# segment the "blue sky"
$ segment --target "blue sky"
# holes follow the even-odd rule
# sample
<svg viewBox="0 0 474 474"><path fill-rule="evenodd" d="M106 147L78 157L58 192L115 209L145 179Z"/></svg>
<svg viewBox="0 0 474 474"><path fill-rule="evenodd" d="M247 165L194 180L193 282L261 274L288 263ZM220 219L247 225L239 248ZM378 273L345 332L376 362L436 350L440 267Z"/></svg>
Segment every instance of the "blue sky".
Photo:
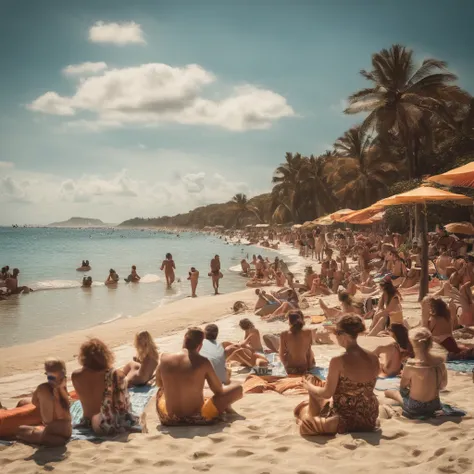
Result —
<svg viewBox="0 0 474 474"><path fill-rule="evenodd" d="M128 1L122 0L44 1L0 0L0 50L2 65L0 80L0 224L23 223L46 223L79 215L116 223L134 216L155 216L182 212L203 204L226 201L239 191L251 195L269 190L272 172L287 151L320 154L361 117L342 115L344 101L349 94L367 85L358 70L370 67L370 55L397 42L414 49L417 60L432 56L447 61L451 70L460 76L460 85L474 93L474 65L472 59L474 3L467 0L441 1L271 0L185 0Z"/></svg>

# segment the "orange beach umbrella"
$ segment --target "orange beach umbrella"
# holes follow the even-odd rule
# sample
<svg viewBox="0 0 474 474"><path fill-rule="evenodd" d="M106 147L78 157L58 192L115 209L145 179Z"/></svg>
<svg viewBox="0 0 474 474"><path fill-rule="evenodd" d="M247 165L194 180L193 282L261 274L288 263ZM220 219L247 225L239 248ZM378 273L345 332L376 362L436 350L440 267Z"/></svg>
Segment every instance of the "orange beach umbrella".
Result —
<svg viewBox="0 0 474 474"><path fill-rule="evenodd" d="M343 220L341 220L343 217L354 212L354 210L350 209L341 209L329 215L330 218L334 221L339 222L343 222Z"/></svg>
<svg viewBox="0 0 474 474"><path fill-rule="evenodd" d="M433 176L427 179L427 181L435 182L441 184L449 186L462 187L467 187L474 188L474 161L467 164L451 170L445 173L438 175Z"/></svg>
<svg viewBox="0 0 474 474"><path fill-rule="evenodd" d="M404 193L399 194L383 199L376 204L384 207L387 206L411 204L411 205L418 204L423 204L447 201L456 201L456 203L464 205L472 205L473 201L472 199L462 194L458 194L428 186L421 186L419 187Z"/></svg>
<svg viewBox="0 0 474 474"><path fill-rule="evenodd" d="M377 202L376 204L360 210L354 211L349 214L347 214L340 218L340 221L348 223L357 224L362 222L360 221L365 221L371 218L379 213L383 210L383 206L379 206Z"/></svg>
<svg viewBox="0 0 474 474"><path fill-rule="evenodd" d="M474 235L474 225L469 222L462 222L458 223L451 223L446 225L445 228L448 232L453 233L468 235Z"/></svg>

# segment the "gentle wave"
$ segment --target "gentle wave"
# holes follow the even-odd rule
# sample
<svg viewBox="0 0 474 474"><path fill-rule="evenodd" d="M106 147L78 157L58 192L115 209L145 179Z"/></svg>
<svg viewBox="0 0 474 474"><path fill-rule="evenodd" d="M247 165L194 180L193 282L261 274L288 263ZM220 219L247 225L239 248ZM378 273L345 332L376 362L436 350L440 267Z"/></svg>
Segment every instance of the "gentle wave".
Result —
<svg viewBox="0 0 474 474"><path fill-rule="evenodd" d="M240 264L233 266L229 268L229 271L236 272L242 272L242 268L241 264Z"/></svg>
<svg viewBox="0 0 474 474"><path fill-rule="evenodd" d="M108 320L104 321L98 324L102 325L109 324L121 319L128 318L132 317L130 316L125 316L122 314L120 314Z"/></svg>
<svg viewBox="0 0 474 474"><path fill-rule="evenodd" d="M42 281L31 284L32 289L36 291L68 289L78 288L82 287L82 281L68 280L45 280L47 281ZM146 274L141 278L140 282L145 284L150 283L155 283L161 281L161 279L158 275L154 274ZM105 286L105 283L100 281L94 281L92 284L93 287L100 287Z"/></svg>

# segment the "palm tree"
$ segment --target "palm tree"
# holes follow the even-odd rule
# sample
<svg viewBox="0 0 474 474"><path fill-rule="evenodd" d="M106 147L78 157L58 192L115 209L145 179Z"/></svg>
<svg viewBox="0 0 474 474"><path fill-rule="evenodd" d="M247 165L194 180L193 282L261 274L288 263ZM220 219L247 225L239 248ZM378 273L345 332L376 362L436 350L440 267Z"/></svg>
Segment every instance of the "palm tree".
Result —
<svg viewBox="0 0 474 474"><path fill-rule="evenodd" d="M247 215L251 214L255 216L259 221L261 221L257 207L251 205L246 195L242 193L238 193L232 198L231 202L235 211L231 218L232 224L238 227L241 225L243 218Z"/></svg>
<svg viewBox="0 0 474 474"><path fill-rule="evenodd" d="M287 152L285 156L286 161L278 166L273 175L272 182L274 185L272 192L274 199L274 208L282 205L286 207L290 213L293 222L299 222L300 218L298 210L300 198L299 189L300 171L304 161L300 153L294 154Z"/></svg>
<svg viewBox="0 0 474 474"><path fill-rule="evenodd" d="M425 59L420 67L415 70L412 51L396 43L389 50L385 49L372 56L372 71L361 70L361 75L374 84L372 86L355 93L349 97L349 106L344 112L348 114L353 114L361 112L368 112L369 114L362 125L362 129L367 130L375 128L380 135L390 132L395 132L401 136L405 147L406 159L410 178L419 177L419 170L418 155L414 145L412 131L418 129L420 122L426 121L434 114L449 124L449 117L445 112L445 102L456 101L464 102L469 98L466 93L452 83L457 80L457 76L447 71L447 63L434 59Z"/></svg>
<svg viewBox="0 0 474 474"><path fill-rule="evenodd" d="M381 197L386 192L395 172L399 172L399 166L383 159L376 141L360 126L356 126L345 132L343 136L339 137L334 144L336 155L332 173L328 176L328 180L333 183L336 197L351 207L366 207Z"/></svg>
<svg viewBox="0 0 474 474"><path fill-rule="evenodd" d="M309 158L305 157L299 175L300 184L306 194L312 202L315 212L315 217L319 217L327 213L337 211L338 205L331 189L328 185L326 179L328 171L328 167L332 161L328 157L334 158L333 152L327 152L320 156L316 157L312 154Z"/></svg>

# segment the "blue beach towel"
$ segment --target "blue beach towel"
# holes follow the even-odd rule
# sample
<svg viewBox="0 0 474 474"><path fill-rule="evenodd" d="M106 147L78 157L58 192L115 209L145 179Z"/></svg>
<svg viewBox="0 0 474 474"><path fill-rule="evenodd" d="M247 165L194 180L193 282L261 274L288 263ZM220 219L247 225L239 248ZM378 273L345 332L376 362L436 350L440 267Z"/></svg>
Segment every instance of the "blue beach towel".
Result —
<svg viewBox="0 0 474 474"><path fill-rule="evenodd" d="M79 424L83 416L83 411L81 401L74 401L70 408L73 430L71 440L87 440L92 441L97 440L110 439L110 438L98 436L91 430L87 428L74 428L74 426ZM133 387L129 389L130 400L133 413L138 416L142 414L146 406L150 400L157 391L158 388L147 385L145 386L137 387Z"/></svg>
<svg viewBox="0 0 474 474"><path fill-rule="evenodd" d="M452 361L447 361L446 364L447 369L459 372L468 373L473 371L474 369L474 360L454 360Z"/></svg>

